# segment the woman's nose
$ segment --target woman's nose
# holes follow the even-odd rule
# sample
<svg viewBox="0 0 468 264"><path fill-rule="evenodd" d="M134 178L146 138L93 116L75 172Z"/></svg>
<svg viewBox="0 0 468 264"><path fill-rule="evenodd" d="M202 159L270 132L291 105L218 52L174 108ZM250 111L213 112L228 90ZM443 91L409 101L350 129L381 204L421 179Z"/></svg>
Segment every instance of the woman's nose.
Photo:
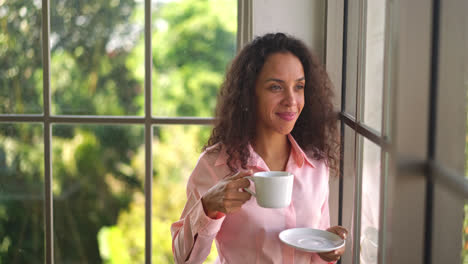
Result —
<svg viewBox="0 0 468 264"><path fill-rule="evenodd" d="M284 93L283 104L286 106L294 106L297 102L297 100L293 91L293 89L286 89Z"/></svg>

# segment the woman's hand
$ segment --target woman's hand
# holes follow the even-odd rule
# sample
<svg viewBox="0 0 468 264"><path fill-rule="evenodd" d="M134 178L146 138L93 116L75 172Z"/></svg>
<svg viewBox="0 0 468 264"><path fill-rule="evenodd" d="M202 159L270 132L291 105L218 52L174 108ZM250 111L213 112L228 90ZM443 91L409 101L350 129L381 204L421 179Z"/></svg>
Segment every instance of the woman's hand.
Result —
<svg viewBox="0 0 468 264"><path fill-rule="evenodd" d="M344 253L345 251L345 246L344 246L340 248L329 252L319 253L318 254L322 259L326 261L331 262L339 260ZM346 239L348 233L347 229L341 226L335 226L328 228L327 231L336 234L342 238L342 239Z"/></svg>
<svg viewBox="0 0 468 264"><path fill-rule="evenodd" d="M251 193L239 191L239 189L249 187L250 183L249 180L243 177L252 175L252 171L248 171L242 171L232 176L226 178L220 181L206 192L201 199L206 215L211 218L216 218L217 212L230 213L239 210L243 204L251 198Z"/></svg>

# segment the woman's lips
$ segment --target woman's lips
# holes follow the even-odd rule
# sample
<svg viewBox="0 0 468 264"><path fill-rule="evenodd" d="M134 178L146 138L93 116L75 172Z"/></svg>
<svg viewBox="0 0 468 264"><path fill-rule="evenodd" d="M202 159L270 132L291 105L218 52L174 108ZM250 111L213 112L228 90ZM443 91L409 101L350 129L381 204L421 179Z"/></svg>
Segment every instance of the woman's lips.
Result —
<svg viewBox="0 0 468 264"><path fill-rule="evenodd" d="M296 113L294 112L282 112L280 113L276 113L280 118L287 121L291 121L295 119L296 115Z"/></svg>

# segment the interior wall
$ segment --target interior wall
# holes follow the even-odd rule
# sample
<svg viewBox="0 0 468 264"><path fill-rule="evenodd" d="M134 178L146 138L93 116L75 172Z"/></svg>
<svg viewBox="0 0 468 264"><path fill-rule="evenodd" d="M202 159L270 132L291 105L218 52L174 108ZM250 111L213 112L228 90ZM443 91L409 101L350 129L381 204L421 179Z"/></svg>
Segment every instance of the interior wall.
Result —
<svg viewBox="0 0 468 264"><path fill-rule="evenodd" d="M253 33L254 37L267 33L276 32L281 32L288 33L305 41L314 52L320 57L323 63L325 56L325 48L326 4L326 0L290 0L286 1L282 0L255 0L253 3Z"/></svg>

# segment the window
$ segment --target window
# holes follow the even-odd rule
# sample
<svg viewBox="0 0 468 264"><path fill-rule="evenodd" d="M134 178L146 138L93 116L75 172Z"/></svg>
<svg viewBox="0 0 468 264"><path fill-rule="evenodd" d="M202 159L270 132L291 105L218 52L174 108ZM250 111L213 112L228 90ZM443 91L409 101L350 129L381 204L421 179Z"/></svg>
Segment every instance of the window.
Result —
<svg viewBox="0 0 468 264"><path fill-rule="evenodd" d="M460 263L466 255L466 249L462 253L460 232L462 228L463 204L468 195L468 182L463 175L465 161L464 148L466 140L466 71L468 63L465 53L467 22L459 8L467 8L466 3L462 1L447 3L443 1L363 1L344 1L343 6L334 0L328 3L328 15L337 15L343 9L342 81L337 76L335 57L330 56L340 48L335 42L341 38L333 30L339 26L328 19L328 35L327 66L331 65L335 83L342 83L341 102L341 124L342 158L340 183L339 224L352 227L352 235L341 263Z"/></svg>
<svg viewBox="0 0 468 264"><path fill-rule="evenodd" d="M45 1L0 1L0 146L0 263L31 263L40 261L47 263L173 263L170 225L179 218L185 199L185 183L210 132L217 90L222 82L225 69L236 52L237 18L237 0L209 0L160 1L142 0L80 1L59 0Z"/></svg>
<svg viewBox="0 0 468 264"><path fill-rule="evenodd" d="M342 173L343 189L341 207L341 224L351 228L352 238L347 248L348 254L342 258L344 263L378 263L379 242L382 234L380 230L380 222L382 218L383 186L388 175L382 168L388 165L385 158L388 152L388 132L382 124L389 118L384 110L388 101L382 101L385 88L383 80L384 72L385 19L386 1L381 1L351 1L346 3L344 7L345 17L344 22L346 34L343 44L343 84L341 101L342 149Z"/></svg>

